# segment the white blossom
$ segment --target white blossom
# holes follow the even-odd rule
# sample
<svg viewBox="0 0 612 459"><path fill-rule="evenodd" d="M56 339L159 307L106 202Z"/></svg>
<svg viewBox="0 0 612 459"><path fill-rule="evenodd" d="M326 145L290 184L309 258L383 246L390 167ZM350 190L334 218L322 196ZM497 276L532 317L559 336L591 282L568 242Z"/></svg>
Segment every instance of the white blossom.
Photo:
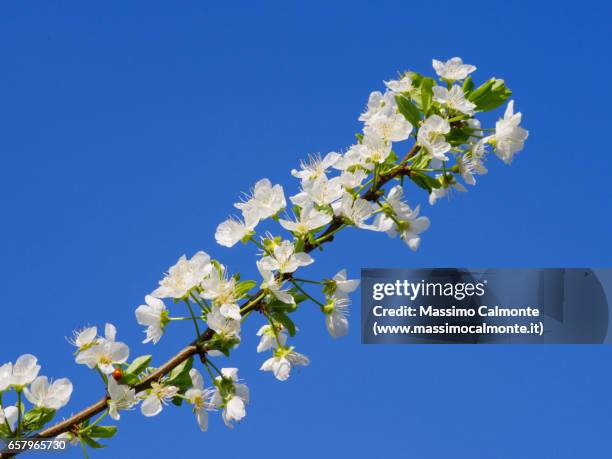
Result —
<svg viewBox="0 0 612 459"><path fill-rule="evenodd" d="M126 362L129 356L129 348L125 343L105 340L79 353L76 357L76 362L85 365L91 369L98 367L104 374L111 374L114 370L114 365L118 365Z"/></svg>
<svg viewBox="0 0 612 459"><path fill-rule="evenodd" d="M341 173L340 177L340 181L344 188L348 190L351 190L357 187L361 186L362 183L367 176L364 170L358 169L357 171L351 172L345 170Z"/></svg>
<svg viewBox="0 0 612 459"><path fill-rule="evenodd" d="M260 260L262 268L271 271L278 271L282 273L291 273L295 271L300 267L307 266L314 262L311 256L304 252L295 253L295 247L290 241L282 241L280 244L275 246L273 250L273 256L266 256Z"/></svg>
<svg viewBox="0 0 612 459"><path fill-rule="evenodd" d="M257 220L249 220L248 218L244 221L239 220L239 219L231 217L218 225L215 234L215 239L218 244L227 247L233 247L238 242L252 235L257 224ZM251 216L253 215L249 214L247 215Z"/></svg>
<svg viewBox="0 0 612 459"><path fill-rule="evenodd" d="M145 305L141 305L136 309L135 314L138 324L148 327L145 329L146 337L143 343L152 342L156 344L160 339L168 322L168 312L163 301L150 295L145 295Z"/></svg>
<svg viewBox="0 0 612 459"><path fill-rule="evenodd" d="M495 133L492 140L495 147L495 151L498 157L507 164L511 164L515 154L523 149L525 140L528 138L529 132L523 128L519 126L522 116L520 112L514 114L514 101L510 101L504 114L504 117L496 122Z"/></svg>
<svg viewBox="0 0 612 459"><path fill-rule="evenodd" d="M397 105L393 93L388 92L383 95L380 91L375 91L370 94L367 105L366 111L360 115L359 120L362 121L367 122L384 108L392 110L396 109Z"/></svg>
<svg viewBox="0 0 612 459"><path fill-rule="evenodd" d="M67 404L73 391L73 384L66 378L62 378L55 381L50 384L47 376L38 376L31 384L30 386L24 389L24 394L29 402L38 407L42 407L57 410L61 408Z"/></svg>
<svg viewBox="0 0 612 459"><path fill-rule="evenodd" d="M235 288L236 288L236 281L233 277L228 279L226 276L226 272L223 266L220 273L215 270L206 278L200 284L203 290L200 294L201 298L212 300L215 305L219 306L219 311L224 317L236 320L241 320L240 309L237 303Z"/></svg>
<svg viewBox="0 0 612 459"><path fill-rule="evenodd" d="M323 175L312 181L302 183L302 191L290 198L293 203L303 208L310 206L314 204L321 206L329 205L341 198L344 192L340 178L336 177L330 179Z"/></svg>
<svg viewBox="0 0 612 459"><path fill-rule="evenodd" d="M360 143L351 146L334 165L334 169L335 168L342 171L346 171L351 168L358 166L365 166L367 152L364 151L367 147ZM387 147L386 142L384 147Z"/></svg>
<svg viewBox="0 0 612 459"><path fill-rule="evenodd" d="M365 167L373 170L373 165L382 163L387 159L391 152L391 143L385 141L381 138L374 135L366 135L362 138L362 143L359 149L357 149L360 154Z"/></svg>
<svg viewBox="0 0 612 459"><path fill-rule="evenodd" d="M433 189L429 196L429 201L430 205L434 205L437 200L448 195L450 191L455 190L461 192L467 192L466 188L462 184L457 182L452 175L446 175L446 180L442 174L435 176L443 183L441 187L436 189Z"/></svg>
<svg viewBox="0 0 612 459"><path fill-rule="evenodd" d="M320 228L329 223L332 219L331 215L318 210L312 205L308 205L300 210L299 217L295 221L280 219L279 223L282 227L291 232L298 235L303 236L316 229Z"/></svg>
<svg viewBox="0 0 612 459"><path fill-rule="evenodd" d="M346 297L342 296L334 295L329 297L327 303L323 309L325 314L325 321L328 332L334 338L341 337L347 335L349 330L349 324L348 320L350 300Z"/></svg>
<svg viewBox="0 0 612 459"><path fill-rule="evenodd" d="M15 406L10 406L4 407L0 406L0 424L5 425L3 424L8 423L10 430L14 433L18 420L18 408Z"/></svg>
<svg viewBox="0 0 612 459"><path fill-rule="evenodd" d="M202 431L206 431L208 427L208 411L214 408L210 401L213 391L204 387L204 380L200 372L196 369L192 368L189 372L193 386L185 392L186 401L192 405L193 405L193 410L196 416L197 423Z"/></svg>
<svg viewBox="0 0 612 459"><path fill-rule="evenodd" d="M397 185L390 190L386 200L391 207L395 217L399 224L395 222L393 218L385 214L380 214L376 219L375 223L381 231L385 231L390 237L395 237L398 233L401 239L407 244L410 249L417 250L420 244L420 234L428 229L430 225L430 220L426 217L419 217L420 205L413 210L402 200L403 191L400 185Z"/></svg>
<svg viewBox="0 0 612 459"><path fill-rule="evenodd" d="M286 207L286 202L282 186L278 185L272 186L270 179L265 178L258 181L255 185L251 195L246 201L234 204L235 207L241 210L246 220L252 222L256 222L273 216Z"/></svg>
<svg viewBox="0 0 612 459"><path fill-rule="evenodd" d="M443 161L449 160L445 154L451 149L450 143L446 142L445 135L450 132L450 123L445 119L436 114L429 116L419 130L417 136L418 143L423 146L430 155L434 158Z"/></svg>
<svg viewBox="0 0 612 459"><path fill-rule="evenodd" d="M442 78L448 80L464 80L471 73L476 70L476 67L472 65L464 64L460 57L454 57L445 62L442 62L434 59L432 62L433 67L438 75Z"/></svg>
<svg viewBox="0 0 612 459"><path fill-rule="evenodd" d="M347 279L347 272L345 268L336 273L331 280L334 286L334 295L337 297L348 297L348 294L354 291L358 288L360 281L357 279L352 279L354 280Z"/></svg>
<svg viewBox="0 0 612 459"><path fill-rule="evenodd" d="M261 286L261 289L269 291L272 295L280 301L286 304L295 305L295 299L288 291L282 289L282 282L280 278L277 278L271 270L265 268L265 263L262 263L262 260L258 260L256 263L258 269L263 279Z"/></svg>
<svg viewBox="0 0 612 459"><path fill-rule="evenodd" d="M108 393L110 398L108 404L109 415L115 420L120 420L119 410L129 410L137 404L138 400L134 391L136 390L127 385L120 384L113 378L108 378Z"/></svg>
<svg viewBox="0 0 612 459"><path fill-rule="evenodd" d="M239 382L238 375L238 370L235 368L221 368L222 375L215 379L216 387L211 400L213 406L218 409L223 408L222 417L227 427L232 428L233 426L232 422L240 422L246 415L246 406L249 402L250 398L249 390L247 386ZM224 383L228 383L232 386L229 391L221 390L219 386L225 387Z"/></svg>
<svg viewBox="0 0 612 459"><path fill-rule="evenodd" d="M378 137L388 142L399 142L407 139L412 131L413 126L402 114L397 112L396 108L391 106L383 109L369 119L364 130L365 136Z"/></svg>
<svg viewBox="0 0 612 459"><path fill-rule="evenodd" d="M155 416L160 413L165 405L179 392L179 388L175 386L156 382L152 382L151 387L148 391L144 391L136 395L143 400L141 406L141 412L144 416L149 417Z"/></svg>
<svg viewBox="0 0 612 459"><path fill-rule="evenodd" d="M257 350L258 353L264 352L268 350L277 348L279 341L281 346L285 345L287 337L283 330L276 330L276 334L278 335L278 342L276 337L275 332L271 325L263 325L258 331L256 335L260 337L260 342L258 343Z"/></svg>
<svg viewBox="0 0 612 459"><path fill-rule="evenodd" d="M274 355L263 363L260 369L263 371L271 371L278 380L283 381L287 380L293 367L300 365L305 366L309 365L310 362L308 358L304 355L294 351L292 347L288 348L284 347L274 351Z"/></svg>
<svg viewBox="0 0 612 459"><path fill-rule="evenodd" d="M191 289L200 283L204 277L208 275L212 270L212 266L209 255L199 250L191 259L187 259L185 255L181 256L177 263L169 269L165 277L159 282L160 286L151 295L158 298L172 298L179 299L185 297Z"/></svg>
<svg viewBox="0 0 612 459"><path fill-rule="evenodd" d="M347 193L342 199L336 210L336 214L344 216L353 223L356 227L369 230L378 231L378 228L374 225L365 223L365 221L372 217L376 207L374 204L366 200L359 198L354 198Z"/></svg>
<svg viewBox="0 0 612 459"><path fill-rule="evenodd" d="M31 383L37 377L41 367L37 363L37 358L30 354L21 355L12 366L12 370L10 378L10 385L19 387L23 387Z"/></svg>
<svg viewBox="0 0 612 459"><path fill-rule="evenodd" d="M70 340L69 339L70 343L74 345L78 350L82 350L94 344L95 344L97 336L97 327L93 326L94 327L87 327L80 330L76 330L74 333L74 337Z"/></svg>
<svg viewBox="0 0 612 459"><path fill-rule="evenodd" d="M208 313L206 319L207 325L218 334L225 338L231 339L232 338L240 338L241 321L232 319L223 314L218 306L213 306L211 312Z"/></svg>
<svg viewBox="0 0 612 459"><path fill-rule="evenodd" d="M9 388L12 383L12 363L9 362L0 366L0 392L2 392Z"/></svg>
<svg viewBox="0 0 612 459"><path fill-rule="evenodd" d="M432 88L435 101L453 110L455 110L468 115L473 115L475 112L476 105L466 99L462 88L457 85L453 85L450 90L441 86L435 86Z"/></svg>
<svg viewBox="0 0 612 459"><path fill-rule="evenodd" d="M319 154L315 155L310 155L307 161L301 161L300 164L301 170L292 169L291 173L293 176L299 178L302 182L314 180L325 174L330 167L334 166L337 161L341 158L340 154L335 152L331 152L322 158Z"/></svg>
<svg viewBox="0 0 612 459"><path fill-rule="evenodd" d="M395 80L385 81L384 83L389 90L394 93L402 93L411 92L414 88L413 84L413 80L410 74L406 73L399 80Z"/></svg>

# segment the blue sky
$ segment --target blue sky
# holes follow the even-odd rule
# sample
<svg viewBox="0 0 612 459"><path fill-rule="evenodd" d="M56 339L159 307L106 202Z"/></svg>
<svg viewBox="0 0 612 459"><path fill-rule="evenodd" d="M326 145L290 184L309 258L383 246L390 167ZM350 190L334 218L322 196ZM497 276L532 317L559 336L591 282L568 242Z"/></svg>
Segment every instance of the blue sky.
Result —
<svg viewBox="0 0 612 459"><path fill-rule="evenodd" d="M139 343L143 334L132 313L167 268L181 255L203 249L246 277L255 275L251 250L239 246L230 251L214 244L214 228L229 212L238 194L264 175L294 191L288 172L306 154L343 149L351 143L368 94L402 69L430 72L431 59L458 55L479 68L475 78L502 77L508 82L531 138L511 168L491 160L489 173L467 194L422 210L433 222L418 253L412 253L399 242L374 233L349 231L317 257L311 276L328 276L345 266L355 276L361 267L484 266L492 267L611 266L610 157L607 136L611 120L607 87L612 64L608 47L610 6L600 2L498 2L254 2L213 7L209 2L111 2L95 5L89 2L35 2L4 4L0 16L1 95L0 180L3 208L0 236L3 263L0 272L3 295L0 361L13 360L24 351L38 355L45 375L71 377L76 390L63 416L99 398L102 389L95 373L74 364L66 337L76 327L113 321L136 356L153 350ZM126 458L201 455L235 457L272 455L365 457L396 454L417 458L565 458L610 456L612 362L608 346L361 346L356 326L345 340L331 341L316 308L306 306L298 314L301 333L295 342L314 362L284 384L257 370L263 356L255 354L257 320L245 327L244 341L233 360L251 388L253 400L245 422L230 432L216 416L207 434L201 434L189 409L168 409L155 419L143 419L138 411L123 414L119 435L93 457ZM171 330L155 349L159 362L192 337L186 322ZM353 308L353 325L359 323L358 307Z"/></svg>

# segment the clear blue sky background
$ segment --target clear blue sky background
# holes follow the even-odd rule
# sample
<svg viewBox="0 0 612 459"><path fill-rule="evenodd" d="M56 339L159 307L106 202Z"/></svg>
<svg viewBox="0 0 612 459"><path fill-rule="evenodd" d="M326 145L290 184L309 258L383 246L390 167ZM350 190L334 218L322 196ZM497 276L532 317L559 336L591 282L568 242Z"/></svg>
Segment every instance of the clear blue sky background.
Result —
<svg viewBox="0 0 612 459"><path fill-rule="evenodd" d="M45 375L70 377L77 388L64 416L99 398L102 389L95 373L74 364L65 336L79 326L113 321L136 355L153 350L139 342L143 334L132 313L177 256L203 249L245 275L254 275L251 251L240 246L231 251L214 244L214 228L229 212L238 194L264 175L294 191L288 172L306 153L338 150L351 144L368 93L402 68L429 72L431 59L459 56L479 67L476 77L482 80L493 75L507 79L531 136L526 149L510 168L492 160L490 170L469 193L424 209L433 222L418 253L412 253L399 242L371 232L347 233L318 257L311 275L331 275L344 266L355 276L361 267L480 266L503 267L610 266L610 99L610 6L604 2L407 2L249 2L213 7L210 2L81 2L4 2L0 16L0 145L2 332L0 336L0 361L8 361L27 351L39 355ZM314 362L284 384L257 370L264 356L255 354L257 319L245 328L244 341L234 359L251 388L253 400L245 422L230 432L215 415L207 434L200 433L188 408L170 408L154 419L143 419L138 411L124 414L113 446L93 457L254 457L278 455L298 458L396 456L419 458L566 458L611 456L612 349L606 346L478 347L448 346L362 346L358 334L359 309L354 309L352 334L345 340L331 341L315 306L298 313L302 332L295 342ZM160 361L192 337L186 322L173 328L155 349ZM79 457L78 449L64 457Z"/></svg>

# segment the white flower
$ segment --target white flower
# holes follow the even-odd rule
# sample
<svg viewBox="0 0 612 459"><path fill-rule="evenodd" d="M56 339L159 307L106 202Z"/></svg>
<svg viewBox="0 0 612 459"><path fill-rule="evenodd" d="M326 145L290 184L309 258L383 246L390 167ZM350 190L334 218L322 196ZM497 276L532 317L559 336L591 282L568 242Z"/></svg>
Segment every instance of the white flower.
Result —
<svg viewBox="0 0 612 459"><path fill-rule="evenodd" d="M328 299L328 302L323 309L325 314L325 320L327 329L330 335L334 338L341 337L347 335L349 330L349 324L348 320L350 300L346 297L334 295Z"/></svg>
<svg viewBox="0 0 612 459"><path fill-rule="evenodd" d="M117 329L116 328L112 323L106 323L105 326L105 336L103 340L113 342L116 340Z"/></svg>
<svg viewBox="0 0 612 459"><path fill-rule="evenodd" d="M336 177L329 179L323 175L314 180L302 183L302 191L290 198L293 203L303 208L310 206L313 203L322 206L328 205L340 199L344 192L340 178Z"/></svg>
<svg viewBox="0 0 612 459"><path fill-rule="evenodd" d="M519 126L522 116L520 112L514 114L514 101L510 101L505 112L504 117L496 122L495 133L492 140L495 147L495 151L498 157L507 164L511 164L515 154L523 149L524 145L524 141L528 138L529 132L523 128Z"/></svg>
<svg viewBox="0 0 612 459"><path fill-rule="evenodd" d="M447 161L448 159L445 153L449 151L451 147L449 143L446 142L444 135L450 133L450 124L446 119L434 114L427 118L419 130L417 136L418 143L423 146L430 155L434 158L443 161Z"/></svg>
<svg viewBox="0 0 612 459"><path fill-rule="evenodd" d="M68 442L69 443L73 446L75 446L79 444L79 440L77 436L69 432L65 432L55 437L55 440Z"/></svg>
<svg viewBox="0 0 612 459"><path fill-rule="evenodd" d="M9 362L0 366L0 393L4 391L9 388L12 383L12 363Z"/></svg>
<svg viewBox="0 0 612 459"><path fill-rule="evenodd" d="M10 430L14 433L18 418L18 409L16 406L0 407L0 424L4 425L8 422Z"/></svg>
<svg viewBox="0 0 612 459"><path fill-rule="evenodd" d="M57 380L50 384L46 376L38 376L31 384L29 388L24 388L24 394L28 400L35 406L58 410L67 404L73 391L73 384L66 378L62 378Z"/></svg>
<svg viewBox="0 0 612 459"><path fill-rule="evenodd" d="M110 398L108 404L109 415L115 420L119 420L120 418L119 410L126 410L130 409L136 404L138 400L135 393L135 389L131 388L130 386L117 383L114 378L108 378L108 393Z"/></svg>
<svg viewBox="0 0 612 459"><path fill-rule="evenodd" d="M275 246L273 252L273 256L265 256L261 261L261 265L263 269L271 271L278 271L282 273L291 273L295 271L300 267L307 266L315 261L307 253L303 252L295 253L295 247L290 241L282 241L281 244Z"/></svg>
<svg viewBox="0 0 612 459"><path fill-rule="evenodd" d="M20 356L12 367L12 371L10 379L11 383L10 384L14 386L21 387L28 385L37 377L41 367L37 363L37 358L30 354L25 354Z"/></svg>
<svg viewBox="0 0 612 459"><path fill-rule="evenodd" d="M257 352L260 353L268 350L273 349L278 347L277 339L275 335L274 330L271 325L264 325L258 330L257 335L261 337L259 343L257 347ZM287 337L282 330L277 330L278 338L279 343L280 341L281 347L285 345Z"/></svg>
<svg viewBox="0 0 612 459"><path fill-rule="evenodd" d="M82 350L94 344L95 344L97 336L97 327L88 327L74 332L74 337L70 342L80 350Z"/></svg>
<svg viewBox="0 0 612 459"><path fill-rule="evenodd" d="M361 155L364 162L364 166L370 169L373 169L373 164L379 164L384 162L391 153L391 143L385 141L379 137L367 134L363 137L361 146L358 150Z"/></svg>
<svg viewBox="0 0 612 459"><path fill-rule="evenodd" d="M234 421L238 422L246 416L246 404L248 404L250 399L250 394L247 386L239 382L237 368L221 368L222 377L216 377L215 382L216 388L211 399L211 402L215 408L223 408L222 418L227 427L232 428Z"/></svg>
<svg viewBox="0 0 612 459"><path fill-rule="evenodd" d="M397 142L405 140L409 137L413 127L402 114L397 112L395 107L386 107L369 119L364 130L366 136L378 137L390 142Z"/></svg>
<svg viewBox="0 0 612 459"><path fill-rule="evenodd" d="M199 426L202 431L206 431L208 427L208 415L207 411L212 409L213 405L209 401L212 395L212 390L205 388L203 378L200 372L196 369L192 368L189 372L192 382L192 388L188 389L185 393L186 400L193 405L193 409Z"/></svg>
<svg viewBox="0 0 612 459"><path fill-rule="evenodd" d="M370 94L369 98L366 111L360 115L359 120L366 122L368 121L385 107L392 110L396 109L397 105L393 93L388 92L383 95L380 91L375 91Z"/></svg>
<svg viewBox="0 0 612 459"><path fill-rule="evenodd" d="M192 258L188 260L185 255L181 256L177 263L169 269L165 277L159 282L160 286L151 295L158 298L172 298L179 299L185 297L191 289L201 282L203 278L211 272L212 268L210 261L210 257L205 252L199 251Z"/></svg>
<svg viewBox="0 0 612 459"><path fill-rule="evenodd" d="M163 383L153 382L152 381L150 391L143 391L136 396L144 399L141 406L141 412L144 416L149 417L155 416L161 412L164 405L168 403L173 397L177 395L179 388L171 385L164 385Z"/></svg>
<svg viewBox="0 0 612 459"><path fill-rule="evenodd" d="M392 80L384 82L388 89L394 93L403 93L412 91L414 89L412 77L408 74L405 74L401 79L397 80Z"/></svg>
<svg viewBox="0 0 612 459"><path fill-rule="evenodd" d="M332 280L334 285L334 295L337 297L341 297L345 298L348 297L348 294L356 290L359 285L360 281L358 280L351 280L347 279L347 272L345 268L336 273L331 280Z"/></svg>
<svg viewBox="0 0 612 459"><path fill-rule="evenodd" d="M105 340L79 353L76 357L76 362L80 364L84 364L91 369L98 367L104 374L111 374L114 370L114 365L121 364L127 361L129 354L129 347L124 343Z"/></svg>
<svg viewBox="0 0 612 459"><path fill-rule="evenodd" d="M437 200L447 195L450 191L455 190L461 192L467 192L466 188L462 184L457 182L453 176L447 175L445 180L442 175L437 175L437 178L444 184L439 188L433 189L429 196L429 201L430 205L434 205Z"/></svg>
<svg viewBox="0 0 612 459"><path fill-rule="evenodd" d="M438 75L442 78L448 80L463 80L471 73L477 69L474 65L463 64L462 58L454 57L445 62L442 62L434 59L432 62L433 67Z"/></svg>
<svg viewBox="0 0 612 459"><path fill-rule="evenodd" d="M340 177L340 181L346 190L351 190L360 186L367 175L364 170L358 169L357 171L351 172L345 170L341 173Z"/></svg>
<svg viewBox="0 0 612 459"><path fill-rule="evenodd" d="M145 331L146 337L143 343L152 342L156 344L160 339L168 322L168 312L163 301L150 295L146 295L145 300L146 304L138 307L135 312L136 319L139 324L147 327Z"/></svg>
<svg viewBox="0 0 612 459"><path fill-rule="evenodd" d="M341 155L335 152L331 152L322 158L319 154L315 155L310 155L307 161L301 161L300 164L301 170L292 169L291 174L295 177L300 178L302 182L314 180L325 174L328 169L333 166L341 157Z"/></svg>
<svg viewBox="0 0 612 459"><path fill-rule="evenodd" d="M226 272L223 266L220 272L214 271L206 278L200 284L203 290L199 295L203 298L212 300L215 305L219 306L219 311L224 317L239 320L241 319L240 311L235 294L236 281L233 277L229 279L226 278Z"/></svg>
<svg viewBox="0 0 612 459"><path fill-rule="evenodd" d="M354 198L347 193L342 199L336 210L336 214L344 216L354 224L358 228L378 231L377 227L371 224L366 224L365 221L371 217L376 208L374 204L366 200L359 198Z"/></svg>
<svg viewBox="0 0 612 459"><path fill-rule="evenodd" d="M331 215L318 210L311 205L306 205L300 212L299 218L294 221L282 219L279 220L280 225L287 230L295 234L302 236L329 223L332 219Z"/></svg>
<svg viewBox="0 0 612 459"><path fill-rule="evenodd" d="M381 230L386 232L390 237L395 237L398 233L401 239L414 251L418 249L421 239L419 234L427 230L431 224L427 217L419 217L420 205L413 210L405 203L401 201L402 193L402 187L398 185L391 189L387 198L387 203L391 205L396 218L399 222L399 226L390 216L383 214L378 216L375 223Z"/></svg>
<svg viewBox="0 0 612 459"><path fill-rule="evenodd" d="M435 86L432 88L434 96L434 100L439 103L444 105L449 108L468 115L473 115L475 112L476 105L466 99L462 88L457 85L453 85L449 91L447 88L440 86Z"/></svg>
<svg viewBox="0 0 612 459"><path fill-rule="evenodd" d="M282 290L282 281L274 275L273 271L266 269L262 260L258 260L256 263L258 269L263 279L261 286L261 289L269 291L272 295L285 304L295 305L295 298L286 290Z"/></svg>
<svg viewBox="0 0 612 459"><path fill-rule="evenodd" d="M281 210L286 207L286 202L282 186L278 185L272 186L270 179L265 178L258 181L255 185L251 196L247 201L234 204L235 207L241 210L246 220L253 222L257 222L270 217L276 214Z"/></svg>
<svg viewBox="0 0 612 459"><path fill-rule="evenodd" d="M456 159L456 163L460 174L465 182L470 185L475 185L476 181L474 177L475 171L475 166L473 161L469 156L463 155L465 156L458 156Z"/></svg>
<svg viewBox="0 0 612 459"><path fill-rule="evenodd" d="M218 334L226 338L239 338L241 325L241 321L229 318L223 314L218 306L213 306L211 311L207 315L206 321L208 326Z"/></svg>
<svg viewBox="0 0 612 459"><path fill-rule="evenodd" d="M344 171L350 168L357 166L365 166L365 162L367 154L366 149L367 147L362 144L356 144L351 146L337 162L333 167L339 170ZM387 147L386 143L384 146Z"/></svg>
<svg viewBox="0 0 612 459"><path fill-rule="evenodd" d="M257 220L250 220L247 218L244 222L236 218L231 218L231 217L218 225L215 234L215 239L218 244L227 247L233 247L238 242L252 235L253 231L257 224Z"/></svg>
<svg viewBox="0 0 612 459"><path fill-rule="evenodd" d="M284 347L274 351L274 356L265 361L260 368L263 371L272 371L274 375L278 380L283 381L287 380L293 367L298 365L307 366L310 362L306 356L297 352L293 351L293 347L288 348Z"/></svg>

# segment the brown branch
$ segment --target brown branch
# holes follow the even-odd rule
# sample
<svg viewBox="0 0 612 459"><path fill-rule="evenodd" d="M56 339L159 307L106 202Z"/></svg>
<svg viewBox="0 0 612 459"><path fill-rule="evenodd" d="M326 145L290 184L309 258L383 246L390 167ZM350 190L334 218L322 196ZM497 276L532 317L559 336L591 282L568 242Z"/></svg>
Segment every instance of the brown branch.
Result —
<svg viewBox="0 0 612 459"><path fill-rule="evenodd" d="M205 358L205 342L211 339L215 332L208 327L199 340L194 341L180 351L140 382L133 386L137 393L149 388L151 383L159 380L184 361L197 354ZM55 437L63 433L72 431L85 421L105 410L109 399L108 393L102 399L68 418L36 434L35 438L46 438ZM406 165L407 161L417 153L420 147L415 143L396 167L386 173L379 176L377 182L370 187L361 197L366 200L374 201L379 198L379 193L383 186L396 177L410 174L410 170ZM259 308L262 304L263 298L255 300L265 292L259 290L248 299L243 306L242 313L244 315ZM340 228L344 222L343 217L334 217L332 221L321 234L318 239L328 235ZM325 243L333 240L333 236L314 243L306 242L304 252L310 252ZM0 454L0 459L3 459L16 456L20 452ZM292 275L284 275L286 279Z"/></svg>

